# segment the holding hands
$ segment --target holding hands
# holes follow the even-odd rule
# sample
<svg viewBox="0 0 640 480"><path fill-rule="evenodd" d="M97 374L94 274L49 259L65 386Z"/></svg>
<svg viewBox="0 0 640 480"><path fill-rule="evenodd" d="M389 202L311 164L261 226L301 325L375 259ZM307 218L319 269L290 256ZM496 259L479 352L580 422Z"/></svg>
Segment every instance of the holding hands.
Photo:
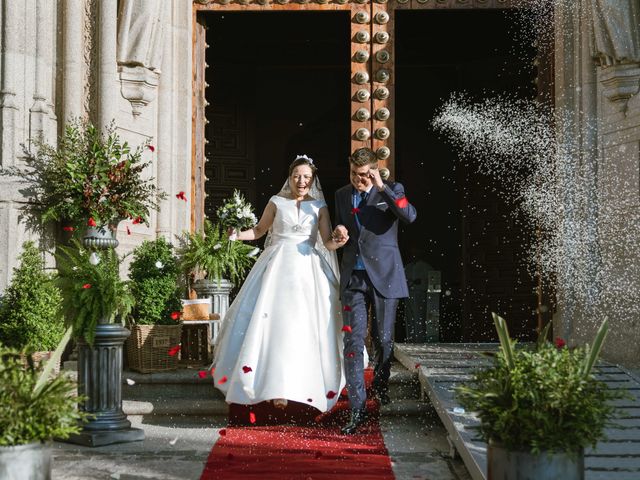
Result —
<svg viewBox="0 0 640 480"><path fill-rule="evenodd" d="M340 247L344 246L349 239L348 230L344 225L337 225L332 233L332 237L335 243Z"/></svg>

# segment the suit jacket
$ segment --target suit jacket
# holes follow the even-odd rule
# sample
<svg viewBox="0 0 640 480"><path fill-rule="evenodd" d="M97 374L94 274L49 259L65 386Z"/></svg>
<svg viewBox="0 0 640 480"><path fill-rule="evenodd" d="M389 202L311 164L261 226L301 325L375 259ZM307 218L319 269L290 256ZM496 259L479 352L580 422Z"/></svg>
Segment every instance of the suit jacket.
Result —
<svg viewBox="0 0 640 480"><path fill-rule="evenodd" d="M413 222L417 216L415 208L408 201L403 206L403 200L395 202L405 197L403 184L393 182L385 183L384 191L380 191L374 186L371 190L365 205L361 205L358 212L353 212L353 188L351 184L341 187L335 194L335 213L334 220L337 225L342 224L347 228L350 238L343 248L340 270L340 292L344 293L356 262L356 255L359 251L367 273L374 286L384 298L401 298L408 297L408 288L397 240L398 220L408 223ZM358 215L360 228L356 222L355 215Z"/></svg>

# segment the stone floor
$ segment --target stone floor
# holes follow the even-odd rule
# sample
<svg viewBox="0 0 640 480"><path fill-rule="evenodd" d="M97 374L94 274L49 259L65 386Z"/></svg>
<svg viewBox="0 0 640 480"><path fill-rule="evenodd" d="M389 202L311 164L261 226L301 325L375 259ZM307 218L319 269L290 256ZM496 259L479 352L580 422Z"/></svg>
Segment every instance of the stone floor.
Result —
<svg viewBox="0 0 640 480"><path fill-rule="evenodd" d="M128 480L141 479L171 480L176 479L198 479L211 448L218 437L218 431L226 424L223 417L215 419L190 416L183 419L150 417L132 417L133 426L145 429L146 441L92 448L60 443L54 443L53 480L112 479ZM470 478L460 460L447 458L448 447L445 431L435 413L407 417L397 416L381 417L381 427L397 479L448 480L466 480Z"/></svg>

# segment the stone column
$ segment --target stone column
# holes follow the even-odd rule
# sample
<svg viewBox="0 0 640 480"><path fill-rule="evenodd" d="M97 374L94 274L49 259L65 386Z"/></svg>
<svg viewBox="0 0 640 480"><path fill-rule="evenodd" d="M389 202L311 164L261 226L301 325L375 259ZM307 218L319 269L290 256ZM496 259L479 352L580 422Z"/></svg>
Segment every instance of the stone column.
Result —
<svg viewBox="0 0 640 480"><path fill-rule="evenodd" d="M98 83L98 117L97 126L101 129L105 128L116 118L117 112L117 74L116 52L117 48L117 1L99 1L98 6L98 60L99 64Z"/></svg>
<svg viewBox="0 0 640 480"><path fill-rule="evenodd" d="M0 115L1 149L0 166L11 166L15 163L14 159L16 154L16 115L18 108L16 97L16 81L20 76L18 70L19 42L19 29L23 23L18 21L21 12L24 8L21 2L6 0L2 1L2 33L1 49L2 75L0 81Z"/></svg>
<svg viewBox="0 0 640 480"><path fill-rule="evenodd" d="M30 109L31 125L30 139L41 137L50 144L55 137L55 129L51 129L49 124L53 113L50 107L52 90L51 85L51 64L53 47L52 14L52 3L47 0L37 0L36 7L36 20L35 71L35 86L33 94L33 104Z"/></svg>
<svg viewBox="0 0 640 480"><path fill-rule="evenodd" d="M83 50L83 0L64 0L61 15L62 15L63 35L62 39L63 49L62 112L62 122L69 122L72 118L81 116L83 109L83 74L82 70Z"/></svg>

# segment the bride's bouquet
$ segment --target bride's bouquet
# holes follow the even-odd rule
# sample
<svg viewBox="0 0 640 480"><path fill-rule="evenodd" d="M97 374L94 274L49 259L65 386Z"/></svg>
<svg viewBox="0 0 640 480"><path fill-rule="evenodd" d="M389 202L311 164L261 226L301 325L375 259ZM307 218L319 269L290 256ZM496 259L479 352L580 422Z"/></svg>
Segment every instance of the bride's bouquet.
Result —
<svg viewBox="0 0 640 480"><path fill-rule="evenodd" d="M253 211L253 207L243 196L238 190L235 190L232 197L224 201L222 205L216 211L219 222L222 227L227 230L232 229L235 231L245 230L256 225L257 219Z"/></svg>

